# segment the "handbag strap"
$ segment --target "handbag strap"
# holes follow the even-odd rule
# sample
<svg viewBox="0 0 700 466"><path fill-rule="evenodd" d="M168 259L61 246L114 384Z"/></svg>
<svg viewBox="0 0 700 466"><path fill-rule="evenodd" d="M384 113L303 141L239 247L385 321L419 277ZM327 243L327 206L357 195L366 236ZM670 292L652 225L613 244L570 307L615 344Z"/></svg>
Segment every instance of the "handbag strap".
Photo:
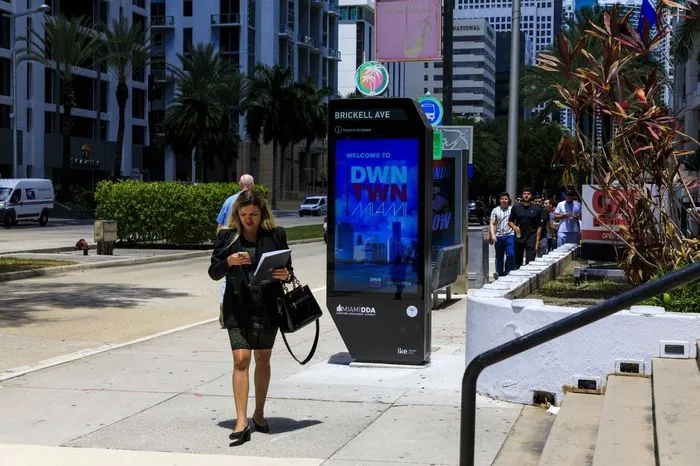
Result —
<svg viewBox="0 0 700 466"><path fill-rule="evenodd" d="M286 338L285 333L281 332L285 346L290 354L296 361L302 365L304 365L310 361L314 355L317 348L318 340L319 340L320 328L319 320L317 319L315 322L316 327L315 331L315 335L312 347L307 357L303 361L299 361L299 359L295 356L290 347L288 343Z"/></svg>

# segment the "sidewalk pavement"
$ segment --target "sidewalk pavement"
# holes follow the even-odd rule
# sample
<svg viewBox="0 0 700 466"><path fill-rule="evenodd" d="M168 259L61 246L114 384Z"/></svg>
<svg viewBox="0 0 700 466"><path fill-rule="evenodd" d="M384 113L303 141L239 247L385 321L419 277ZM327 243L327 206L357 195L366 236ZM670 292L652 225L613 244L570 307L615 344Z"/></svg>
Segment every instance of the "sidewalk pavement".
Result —
<svg viewBox="0 0 700 466"><path fill-rule="evenodd" d="M280 340L273 349L272 378L266 411L272 434L253 433L252 441L237 447L229 447L228 435L233 427L234 409L231 393L231 357L226 333L213 322L52 367L0 382L0 464L19 466L39 464L51 466L100 465L186 466L251 465L327 465L331 466L416 464L458 465L461 378L465 367L464 350L466 303L464 297L433 313L433 349L431 365L423 369L350 367L346 349L329 315L321 319L321 336L316 356L307 366L300 366L289 356ZM481 397L477 401L477 465L491 464L522 407ZM303 356L310 347L314 329L308 328L289 336L290 343L297 356ZM316 293L320 304L325 310L325 292ZM253 411L253 389L248 413Z"/></svg>

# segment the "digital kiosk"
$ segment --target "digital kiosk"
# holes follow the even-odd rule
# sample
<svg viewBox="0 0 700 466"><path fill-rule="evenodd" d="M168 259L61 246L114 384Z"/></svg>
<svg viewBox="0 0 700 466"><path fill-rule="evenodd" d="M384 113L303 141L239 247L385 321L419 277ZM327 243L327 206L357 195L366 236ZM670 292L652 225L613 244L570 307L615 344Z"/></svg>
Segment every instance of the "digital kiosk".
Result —
<svg viewBox="0 0 700 466"><path fill-rule="evenodd" d="M327 300L329 311L353 359L360 362L420 365L430 361L431 330L430 287L431 278L432 182L432 130L418 104L413 99L395 98L331 100L329 104L329 185L327 275Z"/></svg>

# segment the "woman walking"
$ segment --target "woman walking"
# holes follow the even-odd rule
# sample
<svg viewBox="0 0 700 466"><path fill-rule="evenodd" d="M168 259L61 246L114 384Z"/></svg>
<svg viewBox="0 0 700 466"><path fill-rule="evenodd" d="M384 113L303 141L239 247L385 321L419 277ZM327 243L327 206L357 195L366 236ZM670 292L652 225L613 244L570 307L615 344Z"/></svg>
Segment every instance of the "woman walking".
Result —
<svg viewBox="0 0 700 466"><path fill-rule="evenodd" d="M273 269L272 275L277 281L261 287L251 285L251 280L261 255L266 252L288 249L285 229L276 226L272 213L265 199L252 190L240 195L235 202L227 220L227 227L219 231L208 272L211 278L216 281L226 277L226 285L223 304L223 322L228 331L233 357L233 392L237 417L236 424L229 438L235 441L230 446L240 445L250 440L251 430L247 415L249 384L249 368L252 354L255 360L254 382L255 390L255 408L252 419L256 431L268 433L270 429L264 415L264 408L271 376L270 359L279 325L278 320L277 299L283 296L284 291L281 282L289 282L293 279L291 259L284 268Z"/></svg>

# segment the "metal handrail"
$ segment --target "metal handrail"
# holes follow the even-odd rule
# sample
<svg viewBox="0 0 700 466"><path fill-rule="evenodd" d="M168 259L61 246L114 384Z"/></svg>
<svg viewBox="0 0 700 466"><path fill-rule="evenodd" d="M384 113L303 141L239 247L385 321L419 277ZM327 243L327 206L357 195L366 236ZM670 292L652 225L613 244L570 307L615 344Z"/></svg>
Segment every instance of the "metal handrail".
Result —
<svg viewBox="0 0 700 466"><path fill-rule="evenodd" d="M681 285L700 279L700 263L696 263L635 288L524 335L478 355L470 362L464 374L462 382L460 454L460 466L474 466L475 419L477 379L481 372L488 367L573 331L602 319L639 302Z"/></svg>

